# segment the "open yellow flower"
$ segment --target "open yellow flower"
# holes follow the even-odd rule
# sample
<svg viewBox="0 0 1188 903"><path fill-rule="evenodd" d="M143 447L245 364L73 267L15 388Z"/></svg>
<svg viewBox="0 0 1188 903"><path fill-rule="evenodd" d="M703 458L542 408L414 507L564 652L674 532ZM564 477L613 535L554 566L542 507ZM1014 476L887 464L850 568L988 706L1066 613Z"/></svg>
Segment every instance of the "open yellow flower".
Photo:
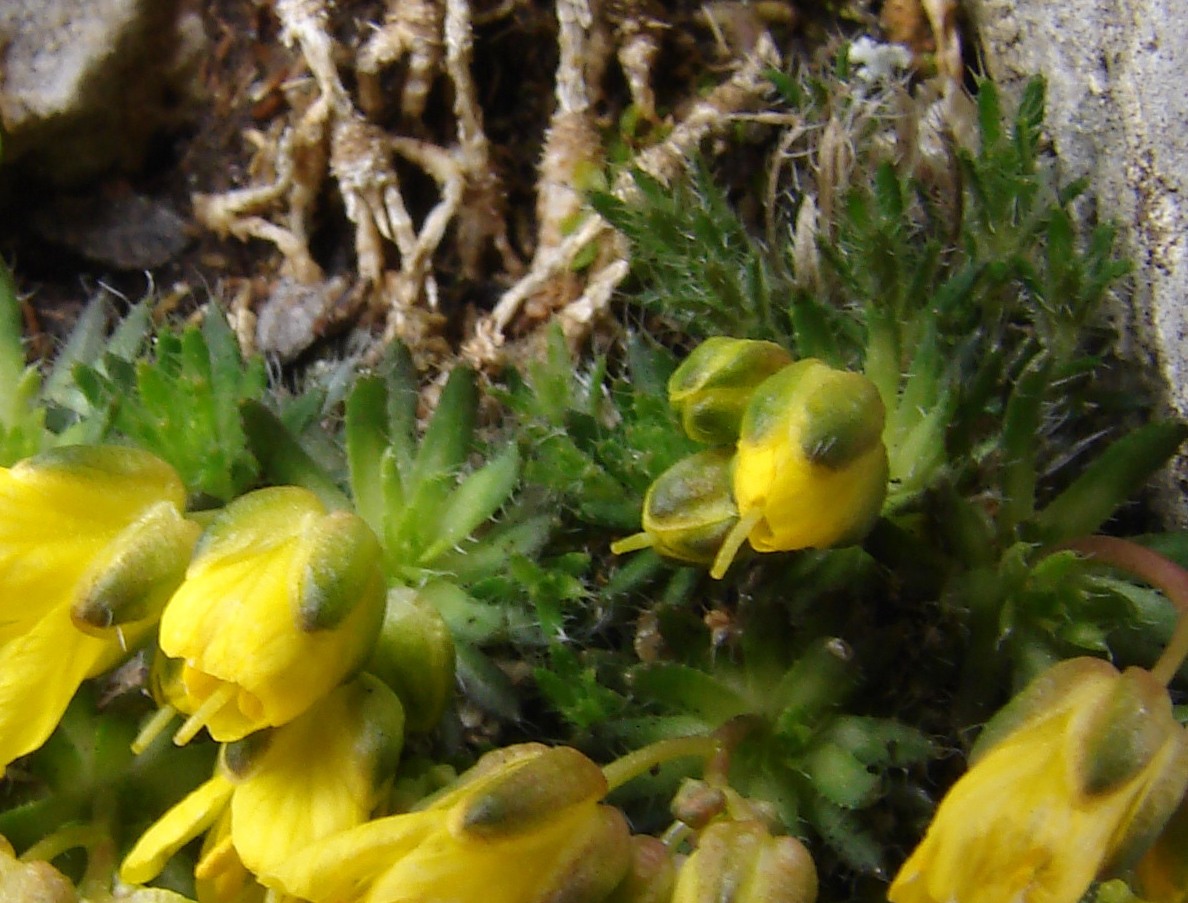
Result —
<svg viewBox="0 0 1188 903"><path fill-rule="evenodd" d="M0 469L0 773L9 762L39 747L51 733L82 680L108 669L151 627L169 595L178 584L200 529L182 517L186 491L172 468L154 456L132 448L79 446L58 449Z"/></svg>
<svg viewBox="0 0 1188 903"><path fill-rule="evenodd" d="M171 705L191 716L174 739L184 744L205 725L214 739L230 743L264 727L281 725L295 718L359 667L370 651L384 613L384 590L378 541L360 517L344 511L328 512L313 493L294 486L254 491L232 502L205 532L181 586L170 600L161 619L159 646L166 655L182 662L177 684L169 686Z"/></svg>
<svg viewBox="0 0 1188 903"><path fill-rule="evenodd" d="M1133 667L1120 674L1104 660L1080 658L1059 663L1039 677L989 723L973 754L971 770L957 782L941 804L923 841L900 870L887 895L893 903L1076 903L1094 880L1127 868L1148 847L1174 809L1188 782L1188 746L1183 729L1174 720L1166 689L1147 672Z"/></svg>
<svg viewBox="0 0 1188 903"><path fill-rule="evenodd" d="M743 415L733 470L733 495L740 519L725 538L710 573L720 579L745 539L759 552L822 548L860 541L877 518L887 491L888 459L883 440L884 408L875 385L861 374L834 369L816 359L804 359L788 366L764 381L754 392Z"/></svg>
<svg viewBox="0 0 1188 903"><path fill-rule="evenodd" d="M259 733L223 750L223 761L217 774L170 810L143 835L121 865L121 879L141 884L155 877L174 854L191 839L210 829L196 871L200 902L231 898L226 888L255 884L246 874L265 875L315 841L361 824L376 806L395 771L403 740L403 711L397 696L377 679L363 675L320 700L302 716L274 730Z"/></svg>
<svg viewBox="0 0 1188 903"><path fill-rule="evenodd" d="M608 789L601 770L574 749L525 744L490 752L448 790L417 811L381 818L314 844L264 880L294 896L317 903L451 903L481 899L485 903L541 903L563 899L570 903L594 903L605 898L626 874L633 856L629 832L621 812L599 802Z"/></svg>

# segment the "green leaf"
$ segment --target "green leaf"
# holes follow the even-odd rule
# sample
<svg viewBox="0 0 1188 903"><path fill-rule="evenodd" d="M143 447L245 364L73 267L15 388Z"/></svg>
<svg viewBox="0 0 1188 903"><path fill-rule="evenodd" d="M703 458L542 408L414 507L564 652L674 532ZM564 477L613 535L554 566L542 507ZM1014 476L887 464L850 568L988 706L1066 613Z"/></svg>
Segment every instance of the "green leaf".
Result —
<svg viewBox="0 0 1188 903"><path fill-rule="evenodd" d="M1043 414L1043 405L1049 386L1052 359L1041 353L1032 358L1017 379L1015 388L1008 401L1002 426L1002 497L998 517L1000 535L1005 542L1012 542L1015 527L1034 514L1038 463L1037 458Z"/></svg>
<svg viewBox="0 0 1188 903"><path fill-rule="evenodd" d="M604 723L623 710L625 702L622 696L603 686L594 667L584 664L576 653L566 645L554 644L549 649L549 667L539 667L533 672L539 688L548 700L569 723L582 730Z"/></svg>
<svg viewBox="0 0 1188 903"><path fill-rule="evenodd" d="M474 372L459 366L449 376L417 452L409 482L410 492L417 495L423 487L445 476L455 476L465 462L471 446L478 398Z"/></svg>
<svg viewBox="0 0 1188 903"><path fill-rule="evenodd" d="M520 462L518 450L513 443L486 464L466 477L450 496L439 518L435 540L418 556L418 565L427 566L442 554L460 543L494 515L507 501L519 480Z"/></svg>
<svg viewBox="0 0 1188 903"><path fill-rule="evenodd" d="M668 707L698 715L707 727L716 728L730 719L750 710L746 700L732 688L706 672L682 664L667 663L641 666L630 673L630 684L636 696Z"/></svg>
<svg viewBox="0 0 1188 903"><path fill-rule="evenodd" d="M284 426L277 415L260 402L249 400L242 404L243 426L250 449L260 463L261 469L271 483L281 485L287 484L301 486L313 492L329 510L351 510L350 500L329 474L322 470Z"/></svg>
<svg viewBox="0 0 1188 903"><path fill-rule="evenodd" d="M1170 459L1188 435L1188 424L1177 421L1164 421L1144 425L1115 441L1082 471L1076 480L1035 517L1031 525L1037 539L1047 543L1053 543L1096 532L1117 509L1150 479L1153 474Z"/></svg>
<svg viewBox="0 0 1188 903"><path fill-rule="evenodd" d="M814 745L807 754L797 760L797 767L803 769L814 789L832 803L844 809L858 809L870 804L876 797L880 782L879 776L869 770L866 765L842 747L827 742Z"/></svg>
<svg viewBox="0 0 1188 903"><path fill-rule="evenodd" d="M345 440L351 491L356 510L378 536L384 535L385 498L381 473L382 460L389 441L386 433L388 395L385 383L380 377L360 377L345 402Z"/></svg>

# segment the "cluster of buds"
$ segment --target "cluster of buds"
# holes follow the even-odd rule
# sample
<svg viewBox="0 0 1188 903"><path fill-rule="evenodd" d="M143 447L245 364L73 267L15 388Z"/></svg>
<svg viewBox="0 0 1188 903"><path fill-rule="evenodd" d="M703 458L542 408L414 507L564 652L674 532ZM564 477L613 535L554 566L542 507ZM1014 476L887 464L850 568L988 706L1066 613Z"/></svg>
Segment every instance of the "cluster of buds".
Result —
<svg viewBox="0 0 1188 903"><path fill-rule="evenodd" d="M617 553L650 547L670 558L709 566L712 577L722 577L745 541L758 553L832 547L861 541L880 513L888 486L888 461L883 439L884 405L874 384L861 374L835 369L816 359L793 360L781 347L769 342L719 337L704 341L673 374L668 385L670 403L690 438L711 446L680 461L654 481L645 498L641 532L618 542L611 548Z"/></svg>

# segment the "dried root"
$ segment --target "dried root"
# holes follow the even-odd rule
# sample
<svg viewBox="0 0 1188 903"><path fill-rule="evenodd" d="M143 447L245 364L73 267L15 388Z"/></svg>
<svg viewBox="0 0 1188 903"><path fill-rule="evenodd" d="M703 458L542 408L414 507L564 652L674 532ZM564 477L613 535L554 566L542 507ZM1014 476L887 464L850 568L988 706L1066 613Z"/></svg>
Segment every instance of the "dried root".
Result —
<svg viewBox="0 0 1188 903"><path fill-rule="evenodd" d="M437 265L447 257L460 280L505 287L491 313L476 318L461 353L483 367L498 362L510 337L528 334L535 324L556 319L575 342L599 319L628 269L623 241L585 202L585 192L605 175L604 72L618 62L639 119L661 126L666 139L639 152L621 172L611 190L628 201L636 189L628 172L638 168L667 183L678 175L704 142L762 103L769 86L764 70L781 62L762 18L747 9L726 16L724 0L706 14L732 60L722 84L662 123L653 86L653 73L668 23L664 6L653 0L556 0L558 59L554 85L555 100L537 172L535 235L519 237L532 256L526 266L512 244L503 186L484 121L474 77L474 25L470 0L388 0L383 16L362 39L348 79L339 70L350 57L332 36L329 0L275 0L284 42L300 52L311 77L286 87L293 107L290 123L260 145L257 184L220 194L195 196L198 220L220 234L271 241L283 257L282 278L316 286L330 283L310 251L311 225L327 182L336 187L353 230L357 293L383 323L383 342L402 337L425 346L443 329ZM442 141L441 112L427 108L440 80L450 96L453 134ZM413 210L405 184L412 170L425 174L436 193L427 200L418 186ZM394 65L404 69L398 101L383 96L382 81ZM251 334L253 298L237 302L237 321ZM387 106L399 102L399 129L378 124L393 121ZM516 16L515 4L485 15ZM594 259L579 271L573 265L579 254ZM743 16L746 26L721 24ZM419 122L433 113L433 129Z"/></svg>

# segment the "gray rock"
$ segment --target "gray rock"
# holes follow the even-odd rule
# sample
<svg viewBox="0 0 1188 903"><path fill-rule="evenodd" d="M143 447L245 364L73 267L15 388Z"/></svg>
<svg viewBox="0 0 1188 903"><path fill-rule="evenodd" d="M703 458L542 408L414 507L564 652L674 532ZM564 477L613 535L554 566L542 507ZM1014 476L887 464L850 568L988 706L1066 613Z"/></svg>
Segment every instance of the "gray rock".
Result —
<svg viewBox="0 0 1188 903"><path fill-rule="evenodd" d="M1156 365L1166 387L1168 403L1181 415L1188 415L1188 227L1188 93L1183 84L1188 65L1188 16L1182 0L971 0L970 7L991 77L1009 91L1017 91L1029 75L1043 73L1048 81L1048 126L1062 180L1088 177L1099 217L1116 221L1122 228L1127 253L1137 264L1129 310L1129 334ZM1180 490L1170 494L1169 514L1182 523L1188 522L1183 486L1188 486L1188 464L1182 458L1172 475Z"/></svg>
<svg viewBox="0 0 1188 903"><path fill-rule="evenodd" d="M134 166L153 127L159 124L162 99L178 48L178 0L0 0L0 120L5 130L5 164L21 160L57 183L75 182L115 165Z"/></svg>

